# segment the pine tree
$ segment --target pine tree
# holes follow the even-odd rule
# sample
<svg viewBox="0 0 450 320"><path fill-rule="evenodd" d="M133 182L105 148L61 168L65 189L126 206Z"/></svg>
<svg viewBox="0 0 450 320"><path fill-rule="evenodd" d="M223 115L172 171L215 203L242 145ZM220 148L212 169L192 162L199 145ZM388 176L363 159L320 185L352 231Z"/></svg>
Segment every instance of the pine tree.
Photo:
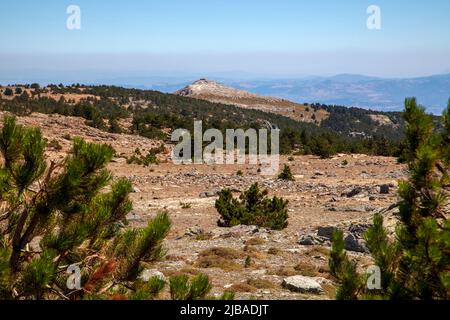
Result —
<svg viewBox="0 0 450 320"><path fill-rule="evenodd" d="M448 197L450 190L450 100L442 118L442 130L434 129L431 116L427 115L423 107L418 106L415 98L405 100L406 139L405 144L406 148L402 156L408 163L409 179L399 183L399 223L396 230L396 238L391 240L383 226L383 217L379 214L375 215L373 225L365 234L368 247L375 263L381 269L381 288L377 290L367 290L362 276L357 274L345 252L342 243L342 233L334 233L332 252L329 263L331 272L341 283L337 297L341 299L373 298L390 299L450 299L450 223L448 219L449 209Z"/></svg>
<svg viewBox="0 0 450 320"><path fill-rule="evenodd" d="M71 154L59 163L51 161L48 166L45 157L45 142L39 129L18 126L14 118L6 117L0 133L0 149L3 159L0 171L1 232L0 251L0 297L13 299L30 298L38 299L67 297L69 295L81 297L105 289L100 285L113 283L105 293L111 293L119 289L124 280L135 280L141 268L141 261L152 261L162 255L161 243L171 226L167 214L161 212L143 229L130 229L122 231L120 225L126 222L125 216L133 208L129 197L132 187L129 181L121 178L111 184L111 192L100 192L111 183L111 175L105 167L113 156L113 149L107 145L91 144L75 138ZM83 271L84 287L75 294L64 285L65 268L75 262ZM33 239L41 239L37 248L29 248Z"/></svg>
<svg viewBox="0 0 450 320"><path fill-rule="evenodd" d="M290 181L294 181L295 179L293 175L289 166L288 165L284 165L283 170L279 173L278 178L278 179Z"/></svg>
<svg viewBox="0 0 450 320"><path fill-rule="evenodd" d="M261 190L256 182L247 190L242 193L239 200L233 197L231 190L227 189L222 190L219 194L219 199L216 200L215 207L221 216L221 218L218 222L218 226L229 227L241 224L248 225L255 225L276 230L280 230L286 228L288 223L287 205L288 201L278 197L268 198L268 190Z"/></svg>

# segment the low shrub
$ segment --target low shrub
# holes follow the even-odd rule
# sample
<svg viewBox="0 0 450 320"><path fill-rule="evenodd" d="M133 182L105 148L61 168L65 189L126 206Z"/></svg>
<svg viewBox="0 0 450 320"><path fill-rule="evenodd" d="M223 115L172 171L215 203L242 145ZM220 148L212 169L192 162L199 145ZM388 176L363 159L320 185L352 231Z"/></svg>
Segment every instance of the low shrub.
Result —
<svg viewBox="0 0 450 320"><path fill-rule="evenodd" d="M278 179L282 180L293 181L295 180L290 168L288 165L284 165L284 166L283 170L279 173L278 178Z"/></svg>
<svg viewBox="0 0 450 320"><path fill-rule="evenodd" d="M246 191L241 194L239 200L233 197L231 190L227 189L223 189L219 194L219 199L216 199L215 206L221 217L218 221L218 225L222 227L230 227L241 224L246 225L255 225L276 230L284 229L288 223L287 205L289 201L277 197L269 198L267 190L261 190L256 182Z"/></svg>

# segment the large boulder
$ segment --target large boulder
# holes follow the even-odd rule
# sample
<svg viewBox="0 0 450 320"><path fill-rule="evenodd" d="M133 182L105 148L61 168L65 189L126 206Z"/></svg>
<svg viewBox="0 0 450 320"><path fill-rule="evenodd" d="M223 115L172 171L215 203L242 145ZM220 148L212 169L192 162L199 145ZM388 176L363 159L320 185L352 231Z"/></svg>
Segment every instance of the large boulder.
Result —
<svg viewBox="0 0 450 320"><path fill-rule="evenodd" d="M323 290L320 284L314 279L310 277L300 276L302 275L295 275L297 276L292 276L284 279L282 285L286 288L292 291L303 293L307 293L318 294L323 293Z"/></svg>
<svg viewBox="0 0 450 320"><path fill-rule="evenodd" d="M359 252L363 253L368 251L366 244L364 240L356 237L352 234L348 234L345 238L344 241L345 249L349 251L352 251Z"/></svg>
<svg viewBox="0 0 450 320"><path fill-rule="evenodd" d="M328 226L324 227L319 227L317 232L317 236L323 237L331 240L332 238L333 233L335 230L339 230L335 227L331 226Z"/></svg>
<svg viewBox="0 0 450 320"><path fill-rule="evenodd" d="M317 236L313 234L308 234L306 235L302 235L299 240L298 243L301 245L328 245L329 243L329 239L324 237Z"/></svg>

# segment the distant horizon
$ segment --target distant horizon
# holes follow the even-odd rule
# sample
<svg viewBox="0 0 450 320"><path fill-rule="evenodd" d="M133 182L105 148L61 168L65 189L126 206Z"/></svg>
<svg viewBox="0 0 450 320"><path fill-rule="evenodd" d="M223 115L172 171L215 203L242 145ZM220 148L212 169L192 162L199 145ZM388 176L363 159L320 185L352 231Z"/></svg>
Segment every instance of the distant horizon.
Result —
<svg viewBox="0 0 450 320"><path fill-rule="evenodd" d="M150 72L146 73L124 72L117 73L111 72L96 72L81 70L76 71L79 75L74 75L71 81L63 78L70 77L66 73L52 70L42 77L44 71L36 70L22 70L19 72L14 72L14 76L7 77L8 72L0 74L0 85L4 86L11 85L20 84L24 85L33 83L37 83L43 86L61 83L65 85L77 84L94 85L107 85L111 82L124 81L123 85L128 85L125 80L131 80L138 86L152 85L144 81L161 81L178 82L195 81L203 78L220 82L220 80L235 81L274 81L303 80L334 79L342 77L357 78L364 80L410 80L435 77L450 76L450 72L446 72L431 74L427 74L412 76L388 76L384 77L376 75L353 73L313 74L262 74L241 71L223 72L214 72L208 73L204 72L180 73L173 72L161 73L154 73ZM140 79L143 83L137 83Z"/></svg>

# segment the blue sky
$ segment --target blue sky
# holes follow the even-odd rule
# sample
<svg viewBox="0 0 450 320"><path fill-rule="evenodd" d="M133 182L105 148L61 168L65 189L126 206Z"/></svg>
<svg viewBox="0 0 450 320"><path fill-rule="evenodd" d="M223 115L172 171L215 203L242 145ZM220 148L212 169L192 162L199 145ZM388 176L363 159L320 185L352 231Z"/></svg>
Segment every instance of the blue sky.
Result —
<svg viewBox="0 0 450 320"><path fill-rule="evenodd" d="M162 1L116 0L45 0L0 1L0 72L11 73L18 70L62 71L73 70L99 70L109 74L183 72L241 72L282 75L319 75L343 73L356 73L390 77L416 76L450 72L450 1L446 0L369 0L326 0L312 1L290 0L166 0ZM71 3L81 7L81 30L67 30L66 25L66 9ZM382 30L374 31L366 29L367 7L374 4L381 8Z"/></svg>

